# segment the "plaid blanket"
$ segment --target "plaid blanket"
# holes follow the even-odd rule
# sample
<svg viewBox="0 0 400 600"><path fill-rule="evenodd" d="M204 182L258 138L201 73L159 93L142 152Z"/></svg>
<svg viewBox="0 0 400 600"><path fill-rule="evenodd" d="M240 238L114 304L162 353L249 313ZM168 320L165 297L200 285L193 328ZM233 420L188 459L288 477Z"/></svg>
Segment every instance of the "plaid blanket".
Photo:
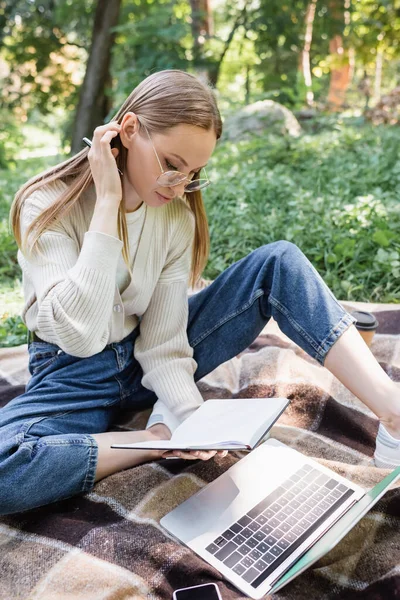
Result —
<svg viewBox="0 0 400 600"><path fill-rule="evenodd" d="M214 458L207 462L178 460L149 463L118 473L99 482L91 493L26 513L0 518L0 599L5 600L27 599L54 600L135 600L150 599L171 600L173 589L213 581L218 583L224 600L246 598L213 568L163 531L159 524L160 518L203 486L217 477L245 454L232 452L225 458ZM291 404L272 429L273 436L363 486L372 488L388 471L375 468L372 459L378 423L374 415L327 371L295 345L271 321L246 351L218 368L198 384L204 398L241 398L283 396L291 398ZM388 600L400 597L400 486L392 488L366 517L328 554L311 568L271 598L278 599ZM368 310L376 315L380 324L371 349L391 378L400 382L400 306L353 303L341 303L348 309ZM0 349L0 405L4 405L15 396L22 393L29 376L27 346ZM148 412L127 415L114 427L118 430L144 428Z"/></svg>

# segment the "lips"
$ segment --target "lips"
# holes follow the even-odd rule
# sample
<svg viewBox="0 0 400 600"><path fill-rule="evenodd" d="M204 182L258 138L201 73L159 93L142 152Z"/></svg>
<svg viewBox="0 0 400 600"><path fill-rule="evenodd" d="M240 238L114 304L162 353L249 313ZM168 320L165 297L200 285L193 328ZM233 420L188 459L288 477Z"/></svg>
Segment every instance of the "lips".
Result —
<svg viewBox="0 0 400 600"><path fill-rule="evenodd" d="M172 200L172 197L168 197L164 196L158 192L156 192L160 197L166 201Z"/></svg>

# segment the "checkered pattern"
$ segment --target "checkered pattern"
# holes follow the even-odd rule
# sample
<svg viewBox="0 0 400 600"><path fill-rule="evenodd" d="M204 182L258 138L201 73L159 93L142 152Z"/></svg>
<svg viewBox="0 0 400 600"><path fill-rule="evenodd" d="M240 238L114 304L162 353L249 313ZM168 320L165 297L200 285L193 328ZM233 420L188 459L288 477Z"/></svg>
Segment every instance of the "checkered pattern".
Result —
<svg viewBox="0 0 400 600"><path fill-rule="evenodd" d="M59 600L69 598L76 600L138 600L149 599L172 600L172 589L216 580L224 600L243 599L243 595L224 579L217 571L166 534L159 525L160 518L203 486L217 477L244 454L237 452L205 462L193 462L161 460L118 473L99 482L91 493L23 514L0 518L0 599ZM272 430L273 436L363 486L372 488L388 471L375 468L372 460L378 423L374 415L365 407L326 370L283 335L274 322L270 322L253 344L242 354L221 366L198 384L204 398L255 397L287 396L292 402ZM279 600L319 599L356 600L388 600L400 597L400 486L389 491L367 516L326 556L272 598ZM400 306L343 303L347 311L355 308L374 312L380 324L371 349L387 373L396 381L400 381ZM0 406L22 392L29 376L27 349L25 345L17 348L0 349ZM130 415L117 425L117 429L137 429L145 427L148 412ZM268 464L260 475L268 476Z"/></svg>

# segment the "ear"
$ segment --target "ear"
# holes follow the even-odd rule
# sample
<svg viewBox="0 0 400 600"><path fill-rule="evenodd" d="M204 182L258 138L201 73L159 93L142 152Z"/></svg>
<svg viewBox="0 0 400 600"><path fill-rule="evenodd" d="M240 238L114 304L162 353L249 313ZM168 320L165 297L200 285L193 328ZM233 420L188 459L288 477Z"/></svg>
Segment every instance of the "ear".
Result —
<svg viewBox="0 0 400 600"><path fill-rule="evenodd" d="M131 142L134 135L138 134L139 127L139 123L136 114L132 112L127 112L123 117L121 123L120 137L121 141L125 148L128 148Z"/></svg>

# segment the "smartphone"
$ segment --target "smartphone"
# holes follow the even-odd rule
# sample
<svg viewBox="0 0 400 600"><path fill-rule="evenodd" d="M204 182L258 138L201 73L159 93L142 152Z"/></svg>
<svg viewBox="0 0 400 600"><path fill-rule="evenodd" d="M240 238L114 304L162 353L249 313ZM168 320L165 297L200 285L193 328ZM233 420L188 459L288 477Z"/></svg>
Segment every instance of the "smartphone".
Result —
<svg viewBox="0 0 400 600"><path fill-rule="evenodd" d="M205 584L189 587L179 589L174 591L173 596L173 600L222 600L219 590L218 586L214 583Z"/></svg>

